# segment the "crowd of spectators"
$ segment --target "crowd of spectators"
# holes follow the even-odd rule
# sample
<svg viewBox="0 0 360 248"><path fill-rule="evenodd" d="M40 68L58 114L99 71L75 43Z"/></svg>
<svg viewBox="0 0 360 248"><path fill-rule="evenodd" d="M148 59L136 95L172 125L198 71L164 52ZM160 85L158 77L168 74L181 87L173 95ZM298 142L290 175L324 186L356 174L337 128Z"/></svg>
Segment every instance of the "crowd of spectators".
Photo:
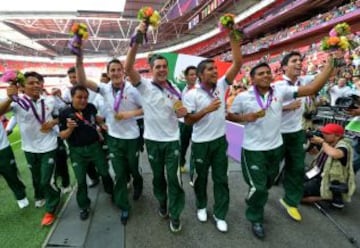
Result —
<svg viewBox="0 0 360 248"><path fill-rule="evenodd" d="M286 40L290 38L294 35L298 33L309 29L344 15L352 12L360 8L360 0L344 5L338 8L335 8L331 11L315 16L312 18L303 22L287 28L275 33L270 33L261 38L248 43L242 47L242 53L245 55L249 55L257 52L263 49L267 49L271 46L275 44ZM231 57L229 52L221 54L220 58L221 60L230 61ZM315 45L311 48L314 49Z"/></svg>

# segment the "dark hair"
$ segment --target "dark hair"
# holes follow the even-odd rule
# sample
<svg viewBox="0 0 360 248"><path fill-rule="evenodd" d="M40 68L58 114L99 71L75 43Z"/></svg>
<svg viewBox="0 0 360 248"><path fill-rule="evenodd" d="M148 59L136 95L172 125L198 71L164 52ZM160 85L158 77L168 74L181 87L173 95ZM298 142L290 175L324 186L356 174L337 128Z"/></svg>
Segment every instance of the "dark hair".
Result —
<svg viewBox="0 0 360 248"><path fill-rule="evenodd" d="M101 74L101 77L105 77L109 78L107 73L105 72Z"/></svg>
<svg viewBox="0 0 360 248"><path fill-rule="evenodd" d="M196 72L197 68L196 67L191 65L192 66L189 66L185 69L184 74L186 77L188 75L190 70L195 70Z"/></svg>
<svg viewBox="0 0 360 248"><path fill-rule="evenodd" d="M114 58L108 62L106 67L107 71L108 72L109 72L110 66L112 63L116 64L120 64L123 69L123 66L120 60L115 58Z"/></svg>
<svg viewBox="0 0 360 248"><path fill-rule="evenodd" d="M302 60L302 56L300 52L296 51L292 51L288 53L282 58L281 63L281 67L286 66L288 63L290 58L294 56L299 56Z"/></svg>
<svg viewBox="0 0 360 248"><path fill-rule="evenodd" d="M165 60L167 65L168 65L168 61L163 55L157 54L152 54L150 57L149 55L148 62L151 68L155 65L154 64L155 60Z"/></svg>
<svg viewBox="0 0 360 248"><path fill-rule="evenodd" d="M255 75L257 69L261 67L266 67L270 69L271 71L271 68L268 63L264 62L262 62L258 64L253 67L250 71L250 76L252 79Z"/></svg>
<svg viewBox="0 0 360 248"><path fill-rule="evenodd" d="M87 93L88 96L89 94L89 92L86 87L82 85L76 84L76 85L72 87L70 91L71 97L73 97L76 93L76 91L82 91Z"/></svg>
<svg viewBox="0 0 360 248"><path fill-rule="evenodd" d="M211 59L207 59L203 60L198 64L197 69L197 76L198 74L198 77L201 72L202 74L205 69L207 64L214 63L215 61Z"/></svg>
<svg viewBox="0 0 360 248"><path fill-rule="evenodd" d="M41 74L37 73L38 74L38 78L40 82L44 82L44 78Z"/></svg>
<svg viewBox="0 0 360 248"><path fill-rule="evenodd" d="M74 73L76 73L76 71L75 67L71 67L67 70L67 74Z"/></svg>
<svg viewBox="0 0 360 248"><path fill-rule="evenodd" d="M29 71L31 72L26 72L24 75L24 76L26 80L28 77L34 77L38 79L40 81L38 82L43 82L44 80L43 76L40 74L34 71Z"/></svg>

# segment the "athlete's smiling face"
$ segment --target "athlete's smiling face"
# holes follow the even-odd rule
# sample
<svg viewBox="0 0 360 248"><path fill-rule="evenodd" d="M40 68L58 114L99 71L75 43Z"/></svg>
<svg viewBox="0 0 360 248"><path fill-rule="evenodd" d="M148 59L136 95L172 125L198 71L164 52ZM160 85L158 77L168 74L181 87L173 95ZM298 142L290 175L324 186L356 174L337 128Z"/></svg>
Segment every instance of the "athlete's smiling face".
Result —
<svg viewBox="0 0 360 248"><path fill-rule="evenodd" d="M109 64L108 69L108 74L110 78L111 82L115 88L119 88L124 81L124 75L125 77L124 70L124 69L121 63L113 62Z"/></svg>
<svg viewBox="0 0 360 248"><path fill-rule="evenodd" d="M301 75L302 65L302 58L298 55L294 55L289 58L287 65L285 65L284 64L283 69L285 73L288 77L293 78L299 77Z"/></svg>
<svg viewBox="0 0 360 248"><path fill-rule="evenodd" d="M272 73L270 68L266 66L261 66L255 70L254 76L252 77L252 81L254 85L255 85L259 88L265 88L263 89L270 87L270 85L272 81Z"/></svg>
<svg viewBox="0 0 360 248"><path fill-rule="evenodd" d="M41 84L38 78L33 76L30 76L25 79L24 89L24 93L30 97L34 99L36 99L40 97L42 86L41 88Z"/></svg>
<svg viewBox="0 0 360 248"><path fill-rule="evenodd" d="M167 80L168 72L168 65L166 59L155 59L153 63L153 65L151 69L153 76L153 80L156 82L164 82Z"/></svg>

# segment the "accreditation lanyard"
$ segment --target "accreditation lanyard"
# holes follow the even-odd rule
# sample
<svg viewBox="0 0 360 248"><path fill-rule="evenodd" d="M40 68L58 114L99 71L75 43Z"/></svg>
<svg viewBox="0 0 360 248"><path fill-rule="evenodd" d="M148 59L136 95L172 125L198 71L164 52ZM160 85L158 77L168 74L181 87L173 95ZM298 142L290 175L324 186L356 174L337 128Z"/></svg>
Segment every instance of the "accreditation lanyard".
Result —
<svg viewBox="0 0 360 248"><path fill-rule="evenodd" d="M76 117L84 123L84 124L96 129L96 127L93 127L95 126L91 124L88 120L84 118L83 114L80 112L75 111L77 112L74 113Z"/></svg>

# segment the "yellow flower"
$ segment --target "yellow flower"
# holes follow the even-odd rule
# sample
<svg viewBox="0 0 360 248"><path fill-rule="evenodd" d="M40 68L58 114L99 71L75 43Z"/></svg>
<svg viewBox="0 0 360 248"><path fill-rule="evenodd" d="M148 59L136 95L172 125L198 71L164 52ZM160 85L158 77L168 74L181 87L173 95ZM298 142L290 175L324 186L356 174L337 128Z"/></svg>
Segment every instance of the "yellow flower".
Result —
<svg viewBox="0 0 360 248"><path fill-rule="evenodd" d="M344 36L342 36L341 35L340 40L338 44L341 48L341 49L345 50L349 48L350 46L348 39Z"/></svg>
<svg viewBox="0 0 360 248"><path fill-rule="evenodd" d="M150 18L149 19L149 24L155 28L157 28L159 26L161 18L159 13L158 11L154 11Z"/></svg>
<svg viewBox="0 0 360 248"><path fill-rule="evenodd" d="M85 32L82 37L84 40L88 39L89 35L89 33L87 32Z"/></svg>

